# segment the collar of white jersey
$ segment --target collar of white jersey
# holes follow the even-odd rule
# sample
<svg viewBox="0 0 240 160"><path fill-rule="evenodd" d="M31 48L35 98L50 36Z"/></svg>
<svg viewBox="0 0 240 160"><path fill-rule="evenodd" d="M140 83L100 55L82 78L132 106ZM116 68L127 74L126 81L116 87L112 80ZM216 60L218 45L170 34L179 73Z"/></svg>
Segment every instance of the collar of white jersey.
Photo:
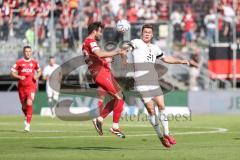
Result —
<svg viewBox="0 0 240 160"><path fill-rule="evenodd" d="M140 40L148 47L152 46L152 45L151 41L150 43L145 43L141 38Z"/></svg>

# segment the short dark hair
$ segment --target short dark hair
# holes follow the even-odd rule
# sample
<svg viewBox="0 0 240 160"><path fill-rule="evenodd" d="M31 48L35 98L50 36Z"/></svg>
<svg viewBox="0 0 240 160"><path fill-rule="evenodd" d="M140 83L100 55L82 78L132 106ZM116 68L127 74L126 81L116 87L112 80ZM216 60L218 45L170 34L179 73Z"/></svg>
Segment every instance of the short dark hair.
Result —
<svg viewBox="0 0 240 160"><path fill-rule="evenodd" d="M55 58L54 56L49 56L49 60Z"/></svg>
<svg viewBox="0 0 240 160"><path fill-rule="evenodd" d="M28 48L31 49L31 46L24 46L23 49L23 51L26 51L24 50Z"/></svg>
<svg viewBox="0 0 240 160"><path fill-rule="evenodd" d="M149 28L153 30L151 31L155 30L153 29L153 25L149 24L144 24L142 27L142 33L145 28Z"/></svg>
<svg viewBox="0 0 240 160"><path fill-rule="evenodd" d="M91 34L95 29L97 32L99 28L102 28L103 30L104 26L101 22L94 22L92 23L88 26L88 34Z"/></svg>

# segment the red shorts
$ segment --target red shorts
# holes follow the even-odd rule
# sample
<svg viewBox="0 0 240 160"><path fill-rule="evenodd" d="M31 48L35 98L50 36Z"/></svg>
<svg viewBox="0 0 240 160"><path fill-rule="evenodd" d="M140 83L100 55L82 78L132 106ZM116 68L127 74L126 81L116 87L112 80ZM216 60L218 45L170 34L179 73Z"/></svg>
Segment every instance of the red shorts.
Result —
<svg viewBox="0 0 240 160"><path fill-rule="evenodd" d="M110 70L105 68L102 68L98 74L97 75L95 79L96 84L103 89L109 93L113 95L114 95L119 92L121 91L121 89L118 83L115 79Z"/></svg>
<svg viewBox="0 0 240 160"><path fill-rule="evenodd" d="M19 96L21 103L25 103L27 99L31 99L33 102L35 95L35 89L29 88L20 88L18 89L19 95Z"/></svg>

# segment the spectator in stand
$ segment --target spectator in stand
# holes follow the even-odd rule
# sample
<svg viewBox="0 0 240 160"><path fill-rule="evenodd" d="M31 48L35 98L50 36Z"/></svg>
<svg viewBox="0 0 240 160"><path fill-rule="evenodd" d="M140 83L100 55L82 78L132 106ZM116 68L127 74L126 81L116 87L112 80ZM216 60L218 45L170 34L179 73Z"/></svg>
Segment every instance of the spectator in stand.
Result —
<svg viewBox="0 0 240 160"><path fill-rule="evenodd" d="M181 12L180 8L177 8L171 15L170 19L173 26L174 32L174 36L173 34L174 40L175 41L180 42L182 37L182 32L181 23L183 18L183 14Z"/></svg>
<svg viewBox="0 0 240 160"><path fill-rule="evenodd" d="M229 4L228 2L224 4L223 7L224 19L223 30L223 34L224 38L223 41L230 42L232 42L232 29L233 19L235 15L235 12L230 3Z"/></svg>
<svg viewBox="0 0 240 160"><path fill-rule="evenodd" d="M240 43L240 10L237 11L236 20L236 31L237 43Z"/></svg>
<svg viewBox="0 0 240 160"><path fill-rule="evenodd" d="M158 11L159 11L160 15L159 17L161 21L162 20L167 21L169 18L168 1L164 1L160 3Z"/></svg>
<svg viewBox="0 0 240 160"><path fill-rule="evenodd" d="M214 10L212 9L210 9L208 14L206 15L204 19L204 23L206 27L207 33L207 37L208 43L209 45L215 42L215 35L216 27L215 23L216 19L216 15L214 14Z"/></svg>
<svg viewBox="0 0 240 160"><path fill-rule="evenodd" d="M69 4L70 11L72 12L73 15L78 9L78 5L79 1L78 3L79 0L66 0L70 2L68 2Z"/></svg>
<svg viewBox="0 0 240 160"><path fill-rule="evenodd" d="M80 13L76 10L75 10L72 21L72 26L73 40L73 44L74 46L72 47L78 47L80 46L79 41L80 40L79 33L79 27L81 24L80 17Z"/></svg>
<svg viewBox="0 0 240 160"><path fill-rule="evenodd" d="M71 26L72 17L71 16L69 8L67 3L64 3L63 8L61 16L60 14L59 23L61 28L62 34L62 45L63 49L67 49L68 48L69 38L69 30Z"/></svg>
<svg viewBox="0 0 240 160"><path fill-rule="evenodd" d="M192 9L189 7L186 8L186 13L183 18L184 32L184 38L183 36L184 40L183 42L185 45L185 42L192 42L194 38L195 34L194 36L194 32L196 28L195 18L193 14Z"/></svg>
<svg viewBox="0 0 240 160"><path fill-rule="evenodd" d="M89 1L91 2L87 2L84 6L85 6L83 12L84 10L84 17L85 17L84 21L84 25L86 28L89 24L98 20L100 15L100 11L97 7L95 2L94 4L94 1Z"/></svg>
<svg viewBox="0 0 240 160"><path fill-rule="evenodd" d="M39 4L41 5L37 8L37 15L38 19L36 20L40 21L38 23L38 36L40 44L43 43L46 37L48 30L49 16L51 8L51 5L49 1L43 1Z"/></svg>
<svg viewBox="0 0 240 160"><path fill-rule="evenodd" d="M10 26L10 25L12 22L12 8L11 10L10 5L8 1L4 1L3 5L0 9L0 39L6 41L8 41Z"/></svg>
<svg viewBox="0 0 240 160"><path fill-rule="evenodd" d="M25 33L26 44L32 47L34 47L35 37L34 27L32 25L30 28L29 27Z"/></svg>
<svg viewBox="0 0 240 160"><path fill-rule="evenodd" d="M36 1L29 1L27 4L27 8L23 7L21 9L23 19L24 17L23 23L21 27L22 28L24 32L29 28L30 28L31 25L33 25L33 23L36 17L37 3Z"/></svg>
<svg viewBox="0 0 240 160"><path fill-rule="evenodd" d="M136 23L138 19L137 14L137 9L135 8L135 4L133 3L131 3L130 7L127 11L127 18L130 23Z"/></svg>
<svg viewBox="0 0 240 160"><path fill-rule="evenodd" d="M105 4L101 7L103 7L102 12L102 18L103 16L102 20L103 19L102 21L106 28L107 27L113 27L115 26L115 22L114 19L115 21L115 16L112 10L112 6L107 2L105 2Z"/></svg>

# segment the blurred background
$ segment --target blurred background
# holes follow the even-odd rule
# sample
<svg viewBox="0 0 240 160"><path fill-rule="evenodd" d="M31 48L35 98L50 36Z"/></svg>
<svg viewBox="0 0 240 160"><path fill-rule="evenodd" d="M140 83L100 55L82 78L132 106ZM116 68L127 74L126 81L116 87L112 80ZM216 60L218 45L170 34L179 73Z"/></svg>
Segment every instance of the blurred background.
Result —
<svg viewBox="0 0 240 160"><path fill-rule="evenodd" d="M38 60L42 69L47 65L49 56L55 56L57 63L60 65L74 57L82 55L81 51L82 43L87 34L87 27L91 22L98 21L102 21L106 26L101 44L111 41L115 42L139 38L142 25L146 23L154 24L155 29L153 43L157 44L164 52L165 54L180 58L185 58L194 60L199 64L200 68L193 68L182 65L164 65L168 68L168 72L161 78L167 83L173 85L174 90L166 95L166 105L170 107L181 108L179 112L185 113L186 109L190 109L186 113L202 114L213 113L226 114L224 113L236 114L240 114L240 93L238 89L240 86L240 9L240 0L0 0L0 98L1 96L0 114L21 114L16 85L17 81L9 77L10 68L18 58L22 57L22 49L24 45L30 45L34 52L33 56ZM77 83L79 88L90 88L93 82L89 80L86 65L71 72L67 79L68 83ZM42 108L47 108L48 104L45 89L45 81L39 79L39 91L36 96L34 108L36 114L48 115ZM90 97L78 96L73 96L61 94L62 97L68 97L74 100L76 106L96 107L97 100ZM143 106L140 100L130 95L127 100L126 107L126 112L133 114L143 111ZM116 21L127 18L131 25L130 31L121 36L115 30ZM115 58L114 63L118 64L119 59Z"/></svg>

